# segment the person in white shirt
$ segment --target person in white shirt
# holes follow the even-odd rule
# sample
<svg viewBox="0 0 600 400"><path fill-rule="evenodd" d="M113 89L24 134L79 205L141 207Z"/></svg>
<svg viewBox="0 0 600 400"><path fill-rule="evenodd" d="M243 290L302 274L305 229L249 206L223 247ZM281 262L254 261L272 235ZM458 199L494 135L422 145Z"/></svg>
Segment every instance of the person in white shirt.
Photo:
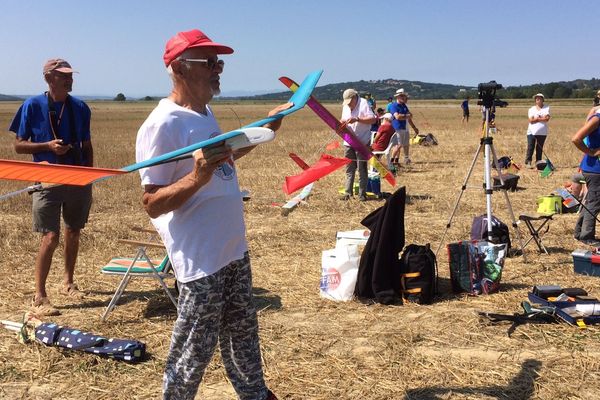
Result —
<svg viewBox="0 0 600 400"><path fill-rule="evenodd" d="M220 346L224 368L240 400L277 400L267 388L263 377L256 310L252 298L252 278L246 238L242 202L236 170L235 160L247 154L253 147L233 151L225 143L195 151L192 158L142 169L140 173L144 190L142 201L145 209L163 241L176 274L180 291L177 316L166 361L163 384L163 399L194 400L204 372L213 356L216 347ZM168 97L161 100L139 129L136 141L136 158L138 162L208 139L222 133L208 103L220 92L220 78L225 62L218 58L218 54L232 54L232 48L213 42L200 30L179 33L167 42L163 59L173 83L173 89ZM269 116L290 107L291 102L271 110ZM282 123L280 119L265 126L276 131Z"/></svg>
<svg viewBox="0 0 600 400"><path fill-rule="evenodd" d="M533 152L535 151L536 163L542 159L543 152L543 148L548 132L547 122L550 120L550 107L544 105L544 96L541 92L534 96L535 101L535 105L528 110L528 115L529 123L527 133L527 141L528 143L525 164L528 168L533 168L532 163Z"/></svg>
<svg viewBox="0 0 600 400"><path fill-rule="evenodd" d="M360 98L357 91L353 89L346 89L343 93L343 107L340 122L347 124L347 128L353 132L363 144L369 146L371 137L371 125L377 120L377 116L373 112L366 99ZM348 143L344 142L345 150L345 157L352 161L346 166L346 178L345 193L342 198L344 201L350 199L353 193L354 181L355 174L357 167L359 172L359 201L367 201L366 193L368 177L368 171L367 160L364 160L359 152L355 151Z"/></svg>

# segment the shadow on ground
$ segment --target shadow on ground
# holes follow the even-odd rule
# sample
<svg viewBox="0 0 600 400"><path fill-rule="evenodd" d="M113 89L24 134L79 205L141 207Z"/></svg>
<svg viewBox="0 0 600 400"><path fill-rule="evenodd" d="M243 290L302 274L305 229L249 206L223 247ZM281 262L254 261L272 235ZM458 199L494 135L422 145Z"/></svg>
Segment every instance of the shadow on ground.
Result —
<svg viewBox="0 0 600 400"><path fill-rule="evenodd" d="M472 387L428 387L408 390L403 400L438 400L447 399L454 394L468 395L477 398L484 396L492 397L497 399L524 400L533 398L535 394L535 383L542 365L540 361L533 359L528 359L523 362L520 372L505 386L494 385L490 386Z"/></svg>

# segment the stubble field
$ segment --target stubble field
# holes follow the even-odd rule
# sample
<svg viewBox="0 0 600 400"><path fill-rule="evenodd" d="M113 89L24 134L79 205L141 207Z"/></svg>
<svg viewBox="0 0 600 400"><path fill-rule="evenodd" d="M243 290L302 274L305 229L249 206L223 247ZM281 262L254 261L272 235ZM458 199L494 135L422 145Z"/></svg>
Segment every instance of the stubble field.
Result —
<svg viewBox="0 0 600 400"><path fill-rule="evenodd" d="M581 287L600 297L600 279L574 274L570 252L581 247L572 237L576 214L556 215L544 240L550 255L539 255L532 242L526 249L527 263L522 256L507 259L499 294L475 297L451 294L445 249L438 254L441 293L433 305L388 306L333 302L319 298L321 251L335 246L335 231L361 229L360 220L382 202L339 201L338 188L343 185L343 170L317 181L308 202L284 218L278 206L287 199L281 189L284 177L300 172L287 154L293 151L312 164L335 137L308 109L286 118L275 142L261 146L237 163L241 187L250 191L252 199L245 203L247 234L250 245L266 382L281 399L600 399L600 330L593 326L583 330L564 324L519 326L510 339L506 334L509 325L489 325L479 320L477 311L514 313L535 284L556 284L566 287ZM146 342L150 357L139 365L98 358L92 355L18 343L10 331L0 331L0 399L160 399L162 374L176 311L159 286L151 280L133 280L118 306L105 323L99 319L118 283L118 278L100 274L100 269L111 257L132 255L135 250L118 243L119 238L139 238L130 231L131 226L151 226L140 204L139 176L134 173L96 184L90 222L83 232L75 280L90 294L80 304L57 294L62 278L62 250L57 250L48 282L50 297L63 314L52 321L107 336L137 339ZM410 102L417 126L439 138L439 147L411 146L412 167L402 170L397 181L407 188L406 243L431 244L436 249L479 142L479 115L472 102L472 118L468 125L461 125L459 102ZM30 196L23 194L0 202L0 253L3 257L0 290L0 319L20 320L33 295L33 267L40 237L31 231ZM580 156L569 139L582 124L590 104L551 102L550 134L544 150L559 170L545 180L532 170L522 170L518 191L509 195L515 214L536 211L536 198L558 188L574 173ZM155 103L92 102L92 129L96 166L116 168L133 163L136 131ZM526 145L527 109L533 101L511 105L496 112L499 130L493 139L498 156L509 155L522 163ZM444 243L468 238L472 217L486 212L482 186L483 164L480 156L452 224ZM222 130L229 130L263 117L273 105L257 104L214 105ZM198 399L235 399L217 354L205 374ZM6 131L0 138L0 159L29 159L12 152L13 134L6 130L19 103L1 103L0 124ZM503 195L493 195L494 213L506 223L511 223ZM0 195L24 187L29 183L0 181ZM330 111L339 116L340 105L330 105ZM330 153L342 157L341 148ZM392 191L384 182L382 190Z"/></svg>

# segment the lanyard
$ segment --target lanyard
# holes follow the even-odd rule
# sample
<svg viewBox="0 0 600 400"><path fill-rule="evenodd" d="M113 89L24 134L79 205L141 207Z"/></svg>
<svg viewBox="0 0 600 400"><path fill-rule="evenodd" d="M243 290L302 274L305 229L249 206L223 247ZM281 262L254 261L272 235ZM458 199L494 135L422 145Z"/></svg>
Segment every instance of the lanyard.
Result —
<svg viewBox="0 0 600 400"><path fill-rule="evenodd" d="M53 117L56 113L53 106L53 101L51 107L49 107L49 113L50 125L54 139L58 139L59 138L56 131L59 128L62 120L62 118L66 103L66 98L61 107L60 113L56 122L54 121ZM50 99L50 95L48 94L47 93L48 99ZM55 129L55 122L56 124L56 130ZM50 100L49 103L50 105Z"/></svg>

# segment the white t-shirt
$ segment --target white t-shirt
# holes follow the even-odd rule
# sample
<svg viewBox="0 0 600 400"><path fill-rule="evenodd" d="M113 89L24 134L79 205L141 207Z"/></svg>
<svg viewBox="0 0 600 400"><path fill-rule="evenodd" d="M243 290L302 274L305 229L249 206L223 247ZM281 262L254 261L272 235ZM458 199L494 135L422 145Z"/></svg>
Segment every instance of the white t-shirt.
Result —
<svg viewBox="0 0 600 400"><path fill-rule="evenodd" d="M349 106L343 106L341 120L344 121L353 118L374 118L376 116L371 109L368 103L365 99L359 97L359 101L352 111ZM348 127L359 139L363 144L368 145L371 139L371 124L368 124L360 122L356 122L348 125ZM345 147L350 145L344 141Z"/></svg>
<svg viewBox="0 0 600 400"><path fill-rule="evenodd" d="M537 122L535 123L529 123L527 134L530 135L547 135L548 131L547 122ZM537 108L537 106L532 106L528 111L528 118L537 117L542 117L550 114L549 106L545 106L540 109Z"/></svg>
<svg viewBox="0 0 600 400"><path fill-rule="evenodd" d="M248 248L246 240L242 201L233 159L216 169L210 181L199 190L179 208L151 220L163 240L179 281L186 283L213 274L231 262L242 258ZM139 162L201 141L222 133L210 109L207 105L207 116L182 107L167 99L162 99L139 129L136 142L136 159ZM194 162L192 158L164 164L140 170L142 185L168 185L178 180L193 170Z"/></svg>

